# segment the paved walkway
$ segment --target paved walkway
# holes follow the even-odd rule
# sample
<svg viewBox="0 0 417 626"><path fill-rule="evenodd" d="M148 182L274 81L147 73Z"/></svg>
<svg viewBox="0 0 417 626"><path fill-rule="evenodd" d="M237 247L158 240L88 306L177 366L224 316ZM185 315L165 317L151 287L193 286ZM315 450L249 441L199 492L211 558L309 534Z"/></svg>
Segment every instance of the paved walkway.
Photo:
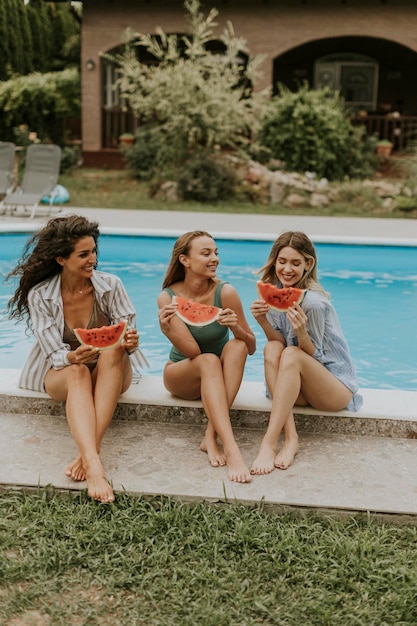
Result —
<svg viewBox="0 0 417 626"><path fill-rule="evenodd" d="M187 499L238 500L250 503L263 500L276 507L290 506L341 511L366 511L397 515L417 516L417 393L366 390L363 411L359 414L344 412L334 415L307 410L297 417L301 438L301 450L293 466L284 472L277 470L246 485L235 485L228 480L226 468L212 469L198 447L204 428L204 420L199 403L178 402L166 393L159 379L145 378L126 393L104 441L103 457L108 476L117 490L124 489L135 494L165 494ZM2 369L0 373L0 486L19 486L53 485L61 489L83 489L85 484L75 484L64 475L65 467L76 451L59 403L53 403L44 394L28 393L16 387L17 371ZM194 229L205 229L217 236L243 237L255 234L269 239L287 229L304 230L316 241L374 241L417 245L417 222L413 220L394 220L238 215L87 209L75 209L75 211L98 221L103 232L109 229L136 229L142 232L168 231L177 234ZM237 437L248 466L254 458L267 420L269 405L263 394L262 386L252 383L240 392L232 415ZM4 217L0 218L0 230L35 228L47 218L37 217L31 225L27 220Z"/></svg>

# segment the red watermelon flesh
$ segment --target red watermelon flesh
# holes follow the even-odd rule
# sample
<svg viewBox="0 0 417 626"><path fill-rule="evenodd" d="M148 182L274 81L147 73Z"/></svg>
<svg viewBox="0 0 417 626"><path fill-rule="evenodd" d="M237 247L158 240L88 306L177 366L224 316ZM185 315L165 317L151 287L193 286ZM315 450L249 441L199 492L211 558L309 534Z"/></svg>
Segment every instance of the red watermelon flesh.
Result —
<svg viewBox="0 0 417 626"><path fill-rule="evenodd" d="M295 304L301 304L306 294L306 290L293 287L283 288L279 288L276 286L269 283L265 283L262 281L257 281L257 289L260 296L270 307L278 311L283 312L287 311L292 306Z"/></svg>
<svg viewBox="0 0 417 626"><path fill-rule="evenodd" d="M188 299L178 296L173 296L173 303L177 303L176 315L187 324L192 326L203 327L216 321L222 309L213 305L207 305L192 301Z"/></svg>
<svg viewBox="0 0 417 626"><path fill-rule="evenodd" d="M81 344L98 348L104 350L116 347L122 342L127 329L127 322L123 320L120 323L112 325L89 329L79 328L74 328L74 333Z"/></svg>

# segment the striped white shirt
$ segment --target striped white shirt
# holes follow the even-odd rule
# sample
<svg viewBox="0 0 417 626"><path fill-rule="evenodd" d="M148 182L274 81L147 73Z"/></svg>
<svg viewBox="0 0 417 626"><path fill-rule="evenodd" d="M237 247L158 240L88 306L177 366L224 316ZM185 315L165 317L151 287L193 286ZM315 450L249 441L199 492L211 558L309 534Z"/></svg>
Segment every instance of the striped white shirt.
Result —
<svg viewBox="0 0 417 626"><path fill-rule="evenodd" d="M19 381L19 386L27 389L44 392L44 379L50 368L60 370L68 365L67 356L70 346L63 342L64 322L63 304L61 294L61 277L59 273L52 278L43 281L30 290L28 296L28 303L31 320L36 340L23 367ZM107 316L111 324L116 324L123 320L127 321L129 328L135 327L136 315L133 305L121 281L116 275L94 271L91 280L98 304L103 313ZM137 349L130 356L133 369L148 367L148 361L141 351Z"/></svg>
<svg viewBox="0 0 417 626"><path fill-rule="evenodd" d="M320 292L308 290L301 305L308 318L307 325L307 332L315 347L314 358L321 363L353 393L352 400L346 408L352 411L358 411L362 404L364 398L358 393L358 385L354 368L349 349L334 308L330 301ZM270 309L267 314L267 318L271 325L282 334L287 346L298 345L298 340L286 314Z"/></svg>

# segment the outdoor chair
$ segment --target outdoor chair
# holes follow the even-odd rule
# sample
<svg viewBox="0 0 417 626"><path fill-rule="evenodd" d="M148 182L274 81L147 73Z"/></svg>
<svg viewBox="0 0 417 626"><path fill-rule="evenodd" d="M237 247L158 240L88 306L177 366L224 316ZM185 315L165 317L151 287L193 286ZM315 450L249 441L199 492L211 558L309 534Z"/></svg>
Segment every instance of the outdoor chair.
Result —
<svg viewBox="0 0 417 626"><path fill-rule="evenodd" d="M55 210L59 212L63 209L60 204L56 206L56 194L54 193L60 173L61 149L58 145L50 144L32 144L27 148L24 174L20 186L6 195L0 203L0 213L9 211L18 214L20 210L25 215L29 215L32 219L41 209L39 203L47 197L49 202L42 209L46 208L49 215Z"/></svg>
<svg viewBox="0 0 417 626"><path fill-rule="evenodd" d="M16 149L15 144L10 142L0 142L0 195L6 195L12 191L14 186L15 153Z"/></svg>

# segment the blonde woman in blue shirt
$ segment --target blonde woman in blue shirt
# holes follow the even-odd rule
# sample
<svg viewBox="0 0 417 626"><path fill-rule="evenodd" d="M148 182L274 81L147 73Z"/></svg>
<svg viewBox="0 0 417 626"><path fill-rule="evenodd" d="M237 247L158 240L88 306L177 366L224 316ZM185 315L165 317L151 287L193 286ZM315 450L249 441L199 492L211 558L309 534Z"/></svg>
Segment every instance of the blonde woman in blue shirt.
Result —
<svg viewBox="0 0 417 626"><path fill-rule="evenodd" d="M66 402L66 413L71 432L79 450L77 458L67 467L66 474L75 481L87 480L88 495L104 504L114 500L114 493L106 478L100 457L100 446L115 409L120 394L127 390L132 381L132 365L143 366L146 360L138 349L138 334L135 328L135 310L118 276L96 271L97 258L98 224L76 215L53 218L27 242L20 262L8 277L20 277L18 288L8 304L9 318L17 320L27 319L28 327L34 331L35 341L21 374L19 386L36 391L44 391L55 400ZM129 329L122 344L114 349L101 352L95 347L80 345L72 329L79 327L83 328L114 324L126 319Z"/></svg>
<svg viewBox="0 0 417 626"><path fill-rule="evenodd" d="M317 255L313 244L304 233L289 231L280 235L273 245L266 263L259 273L262 281L272 283L279 287L295 287L308 290L301 304L292 306L287 312L279 312L270 308L261 298L252 303L251 312L264 332L267 339L264 351L264 363L267 394L272 396L272 407L268 427L251 470L252 474L264 474L272 472L274 468L287 469L292 463L300 447L293 414L293 406L311 406L322 411L338 411L346 408L356 412L362 404L352 360L335 310L327 294L318 282L317 273ZM278 440L283 429L284 441L282 448L277 452Z"/></svg>

